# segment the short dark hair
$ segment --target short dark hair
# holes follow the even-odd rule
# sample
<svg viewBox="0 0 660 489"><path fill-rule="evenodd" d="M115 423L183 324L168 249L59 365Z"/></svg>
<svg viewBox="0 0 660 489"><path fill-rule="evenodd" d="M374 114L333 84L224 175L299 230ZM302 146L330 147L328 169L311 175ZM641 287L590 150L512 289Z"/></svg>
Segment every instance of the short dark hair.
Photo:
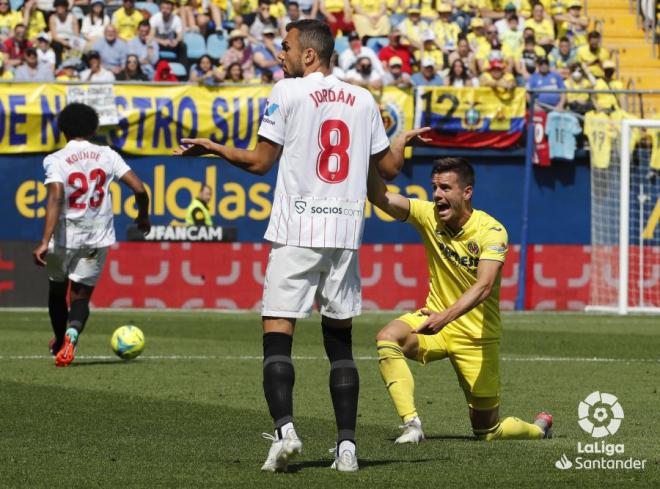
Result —
<svg viewBox="0 0 660 489"><path fill-rule="evenodd" d="M590 39L595 38L600 39L601 35L598 31L592 31L588 33L588 39Z"/></svg>
<svg viewBox="0 0 660 489"><path fill-rule="evenodd" d="M297 29L300 33L299 39L302 49L310 48L315 50L321 62L324 66L329 67L332 54L334 50L334 40L329 27L326 23L317 20L309 19L304 19L287 24L286 31L288 32L293 29Z"/></svg>
<svg viewBox="0 0 660 489"><path fill-rule="evenodd" d="M559 40L559 42L569 42L569 43L571 42L569 38L566 36L562 36Z"/></svg>
<svg viewBox="0 0 660 489"><path fill-rule="evenodd" d="M474 186L475 182L475 176L473 167L464 157L446 157L434 161L434 165L431 172L431 176L449 172L453 172L457 174L459 181L463 187Z"/></svg>
<svg viewBox="0 0 660 489"><path fill-rule="evenodd" d="M144 26L146 26L150 28L151 30L151 26L149 20L145 20L147 19L140 21L138 25L138 28Z"/></svg>
<svg viewBox="0 0 660 489"><path fill-rule="evenodd" d="M61 111L57 118L58 129L63 133L67 139L82 138L88 139L92 137L98 128L99 122L98 114L93 107L80 103L70 103Z"/></svg>
<svg viewBox="0 0 660 489"><path fill-rule="evenodd" d="M299 8L299 3L295 1L289 1L287 5L288 6L294 6L298 8Z"/></svg>

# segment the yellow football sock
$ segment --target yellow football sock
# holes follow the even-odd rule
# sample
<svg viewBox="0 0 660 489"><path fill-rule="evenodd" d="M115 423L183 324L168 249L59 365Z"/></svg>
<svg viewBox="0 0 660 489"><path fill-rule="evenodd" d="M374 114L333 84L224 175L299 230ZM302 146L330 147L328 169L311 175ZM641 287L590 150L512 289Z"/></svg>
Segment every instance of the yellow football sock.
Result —
<svg viewBox="0 0 660 489"><path fill-rule="evenodd" d="M379 367L381 375L395 406L397 412L404 422L406 422L416 417L417 414L414 403L414 380L401 348L396 342L384 341L377 341L377 347L379 358Z"/></svg>
<svg viewBox="0 0 660 489"><path fill-rule="evenodd" d="M525 422L515 417L507 417L492 428L485 430L473 430L476 436L487 441L498 440L518 440L541 439L545 436L542 428L535 424Z"/></svg>

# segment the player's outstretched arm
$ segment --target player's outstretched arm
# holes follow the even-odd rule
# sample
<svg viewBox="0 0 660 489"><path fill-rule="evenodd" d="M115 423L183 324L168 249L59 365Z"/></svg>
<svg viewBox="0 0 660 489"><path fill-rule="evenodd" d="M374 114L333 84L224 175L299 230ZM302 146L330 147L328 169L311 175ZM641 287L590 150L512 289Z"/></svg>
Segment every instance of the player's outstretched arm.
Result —
<svg viewBox="0 0 660 489"><path fill-rule="evenodd" d="M422 312L429 317L412 333L419 334L432 335L437 333L445 326L471 310L483 302L491 293L503 264L504 263L494 260L481 260L477 267L477 281L467 290L463 294L454 304L445 310L440 312L423 309Z"/></svg>
<svg viewBox="0 0 660 489"><path fill-rule="evenodd" d="M383 151L372 156L371 161L376 163L380 175L388 181L393 179L399 174L404 162L404 154L405 146L417 142L427 143L432 140L421 136L432 129L429 127L424 127L405 131L397 136L389 147Z"/></svg>
<svg viewBox="0 0 660 489"><path fill-rule="evenodd" d="M60 217L62 207L64 203L64 187L62 183L56 182L47 183L47 197L45 223L41 242L38 247L33 250L33 259L36 265L41 266L46 266L45 256L48 250L48 244L53 234Z"/></svg>
<svg viewBox="0 0 660 489"><path fill-rule="evenodd" d="M279 156L281 151L280 145L267 139L260 137L254 149L250 150L225 146L214 142L206 138L182 138L180 147L174 150L174 155L183 156L196 156L211 155L220 157L225 159L231 164L241 169L254 174L263 175L267 173L272 167Z"/></svg>
<svg viewBox="0 0 660 489"><path fill-rule="evenodd" d="M367 192L369 200L377 207L382 210L395 219L403 221L407 219L410 211L410 202L408 198L397 193L389 192L379 173L375 163L370 163L369 174L367 185Z"/></svg>
<svg viewBox="0 0 660 489"><path fill-rule="evenodd" d="M138 214L135 221L139 230L145 234L145 235L149 233L151 226L149 218L149 197L141 179L131 170L122 176L120 180L124 183L134 192L136 204L138 209Z"/></svg>

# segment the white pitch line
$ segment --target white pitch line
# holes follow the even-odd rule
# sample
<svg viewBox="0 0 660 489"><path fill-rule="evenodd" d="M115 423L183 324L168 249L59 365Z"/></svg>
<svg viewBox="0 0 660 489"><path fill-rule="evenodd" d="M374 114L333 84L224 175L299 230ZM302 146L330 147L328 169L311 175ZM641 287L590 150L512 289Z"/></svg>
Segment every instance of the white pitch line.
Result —
<svg viewBox="0 0 660 489"><path fill-rule="evenodd" d="M567 362L590 363L660 363L660 359L648 358L622 359L618 358L584 357L568 357L534 356L529 357L519 356L504 356L499 359L505 362ZM263 356L249 355L236 356L228 355L144 355L139 358L145 360L193 361L199 360L238 361L244 360L253 361L261 361ZM53 359L51 355L0 355L0 360L38 360ZM80 360L118 360L117 356L107 355L77 355L76 358ZM320 356L293 356L293 360L308 361L327 361L326 357ZM354 360L363 361L376 361L379 357L373 356L356 356Z"/></svg>

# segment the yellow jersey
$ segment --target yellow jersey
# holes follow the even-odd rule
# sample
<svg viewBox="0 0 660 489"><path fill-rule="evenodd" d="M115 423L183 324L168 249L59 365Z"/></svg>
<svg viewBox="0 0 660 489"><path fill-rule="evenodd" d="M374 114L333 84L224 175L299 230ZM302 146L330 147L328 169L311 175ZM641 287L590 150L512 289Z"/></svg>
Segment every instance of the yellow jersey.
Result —
<svg viewBox="0 0 660 489"><path fill-rule="evenodd" d="M596 168L605 169L609 167L612 144L612 133L609 116L603 112L590 111L585 115L584 128L584 133L589 142L590 149L591 165Z"/></svg>
<svg viewBox="0 0 660 489"><path fill-rule="evenodd" d="M344 9L344 0L325 0L325 9L329 12L334 14L335 13L342 13Z"/></svg>
<svg viewBox="0 0 660 489"><path fill-rule="evenodd" d="M452 51L456 49L459 35L462 32L460 26L453 22L445 22L439 18L430 25L430 28L435 35L438 43L440 47L445 47Z"/></svg>
<svg viewBox="0 0 660 489"><path fill-rule="evenodd" d="M236 14L243 15L253 13L258 9L258 0L240 0L236 1L234 0L232 3L234 7L233 13Z"/></svg>
<svg viewBox="0 0 660 489"><path fill-rule="evenodd" d="M606 49L601 47L596 53L591 52L588 44L581 47L577 50L577 58L580 63L584 63L593 75L598 78L601 78L605 75L601 66L602 62L610 59L610 54ZM600 64L596 63L600 62Z"/></svg>
<svg viewBox="0 0 660 489"><path fill-rule="evenodd" d="M543 19L541 22L537 22L535 19L531 18L526 20L525 24L525 28L530 28L534 31L535 37L536 42L539 44L541 40L548 38L554 39L555 35L554 27L553 22L547 19Z"/></svg>
<svg viewBox="0 0 660 489"><path fill-rule="evenodd" d="M269 10L270 15L278 19L283 19L287 13L287 9L283 2L279 1L271 4Z"/></svg>
<svg viewBox="0 0 660 489"><path fill-rule="evenodd" d="M564 81L566 89L592 89L593 87L591 83L587 78L583 78L576 82L571 76ZM567 103L577 102L582 103L588 103L590 99L590 94L586 93L576 93L566 92L566 99Z"/></svg>
<svg viewBox="0 0 660 489"><path fill-rule="evenodd" d="M437 216L434 203L417 199L410 199L410 211L407 221L415 226L421 237L424 245L429 267L430 288L425 307L435 311L442 311L453 305L477 281L477 267L480 260L492 260L504 263L508 247L508 239L507 232L503 225L483 211L474 210L467 222L459 232L452 232ZM445 330L454 332L474 338L498 338L502 335L499 308L500 286L501 274L497 279L489 297L470 311L446 326Z"/></svg>
<svg viewBox="0 0 660 489"><path fill-rule="evenodd" d="M363 11L365 15L369 15L376 14L380 13L381 9L382 2L378 0L353 0L351 5L355 6L360 7Z"/></svg>
<svg viewBox="0 0 660 489"><path fill-rule="evenodd" d="M136 36L139 24L144 18L143 14L138 10L134 10L131 15L127 15L123 7L115 11L112 17L112 23L117 29L117 33L118 37L124 40L130 40Z"/></svg>
<svg viewBox="0 0 660 489"><path fill-rule="evenodd" d="M6 35L9 31L13 30L16 25L23 22L23 19L21 13L16 11L9 11L4 15L0 14L0 33L5 33Z"/></svg>
<svg viewBox="0 0 660 489"><path fill-rule="evenodd" d="M37 35L41 32L46 30L47 26L42 12L38 10L33 10L30 14L27 27L26 37L28 40L32 40L36 39Z"/></svg>
<svg viewBox="0 0 660 489"><path fill-rule="evenodd" d="M594 95L597 105L602 109L615 109L619 108L619 103L616 96L613 94L596 94ZM603 78L598 78L594 86L594 90L621 90L624 88L622 83L617 80L613 80L608 83Z"/></svg>

